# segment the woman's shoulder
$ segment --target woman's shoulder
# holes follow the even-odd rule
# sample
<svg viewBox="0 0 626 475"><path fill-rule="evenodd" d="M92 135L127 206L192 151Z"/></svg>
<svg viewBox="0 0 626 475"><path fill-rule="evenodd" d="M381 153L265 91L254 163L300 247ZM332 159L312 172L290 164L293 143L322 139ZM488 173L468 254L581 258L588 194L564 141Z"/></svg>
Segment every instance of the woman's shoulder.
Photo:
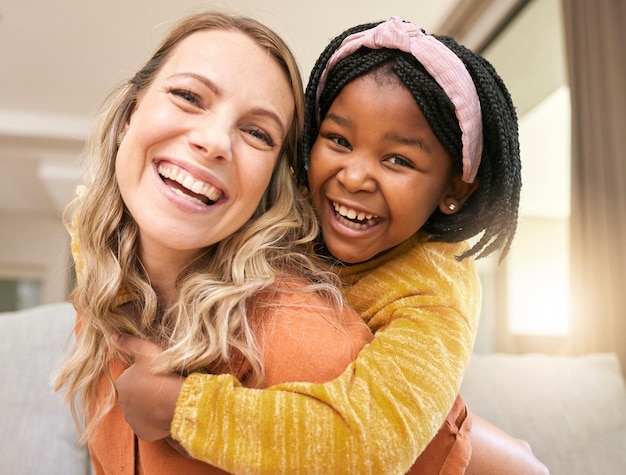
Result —
<svg viewBox="0 0 626 475"><path fill-rule="evenodd" d="M265 310L259 321L261 349L265 366L264 386L294 381L325 382L339 376L354 359L362 347L371 341L373 335L358 314L348 307L331 305L321 294L307 288L305 283L292 280L287 283L281 283L278 291L274 293L274 301L265 305Z"/></svg>

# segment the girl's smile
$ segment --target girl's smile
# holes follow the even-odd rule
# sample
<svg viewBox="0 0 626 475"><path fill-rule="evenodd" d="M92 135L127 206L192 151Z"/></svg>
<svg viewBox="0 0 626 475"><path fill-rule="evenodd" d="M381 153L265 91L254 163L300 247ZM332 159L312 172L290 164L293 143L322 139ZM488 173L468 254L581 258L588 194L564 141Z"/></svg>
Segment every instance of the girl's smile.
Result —
<svg viewBox="0 0 626 475"><path fill-rule="evenodd" d="M358 230L364 230L369 228L375 226L380 218L376 215L357 210L339 203L334 200L331 204L335 212L335 216L339 223L350 228Z"/></svg>
<svg viewBox="0 0 626 475"><path fill-rule="evenodd" d="M359 78L346 85L334 101L320 126L320 132L311 152L308 178L312 201L319 214L325 245L333 256L347 263L355 263L367 260L399 244L417 232L435 210L452 193L454 180L451 157L437 139L409 91L396 80L374 73Z"/></svg>

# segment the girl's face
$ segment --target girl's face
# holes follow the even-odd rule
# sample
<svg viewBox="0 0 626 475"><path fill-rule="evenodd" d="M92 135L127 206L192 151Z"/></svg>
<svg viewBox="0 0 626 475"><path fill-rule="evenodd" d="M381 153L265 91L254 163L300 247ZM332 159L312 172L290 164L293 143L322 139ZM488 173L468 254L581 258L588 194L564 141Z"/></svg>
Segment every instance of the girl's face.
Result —
<svg viewBox="0 0 626 475"><path fill-rule="evenodd" d="M200 250L227 237L236 231L251 217L267 187L293 117L294 103L293 94L286 75L276 61L252 39L238 31L206 30L192 34L180 43L158 73L150 87L141 93L129 122L116 159L116 175L122 198L140 229L140 256L144 264L151 262L164 263L168 260L183 264L198 254Z"/></svg>
<svg viewBox="0 0 626 475"><path fill-rule="evenodd" d="M347 263L363 262L399 244L417 232L438 206L447 209L450 194L458 178L453 177L451 157L437 138L408 90L401 84L388 78L365 75L346 85L332 104L321 125L319 134L311 152L308 178L312 201L318 213L326 246L333 256Z"/></svg>

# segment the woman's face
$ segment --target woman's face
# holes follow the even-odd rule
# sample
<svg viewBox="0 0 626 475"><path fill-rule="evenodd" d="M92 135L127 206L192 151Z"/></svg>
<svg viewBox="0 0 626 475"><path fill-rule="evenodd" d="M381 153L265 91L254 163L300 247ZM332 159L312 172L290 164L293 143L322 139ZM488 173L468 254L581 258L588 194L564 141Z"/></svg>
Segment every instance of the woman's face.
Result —
<svg viewBox="0 0 626 475"><path fill-rule="evenodd" d="M123 200L140 228L140 256L143 263L177 261L183 265L198 254L200 250L227 237L236 231L251 217L267 187L293 117L294 103L293 94L286 75L276 61L251 38L238 31L207 30L194 33L180 42L159 71L150 87L141 93L129 122L116 159L116 176Z"/></svg>
<svg viewBox="0 0 626 475"><path fill-rule="evenodd" d="M320 131L311 152L308 179L312 202L318 213L325 243L330 253L337 258L348 263L363 262L399 244L417 232L438 206L446 202L453 187L452 161L447 151L437 139L414 99L404 86L390 79L367 75L348 84L335 99L321 124Z"/></svg>

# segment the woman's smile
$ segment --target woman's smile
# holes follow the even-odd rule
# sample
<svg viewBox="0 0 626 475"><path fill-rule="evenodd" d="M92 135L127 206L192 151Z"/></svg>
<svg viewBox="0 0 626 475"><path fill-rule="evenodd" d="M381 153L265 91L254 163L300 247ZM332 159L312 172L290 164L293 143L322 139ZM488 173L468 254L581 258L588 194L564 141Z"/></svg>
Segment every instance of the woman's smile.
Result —
<svg viewBox="0 0 626 475"><path fill-rule="evenodd" d="M268 60L266 51L245 34L232 31L208 30L193 34L182 41L168 58L150 86L140 96L129 120L116 159L116 177L125 205L139 227L140 256L144 264L153 258L160 262L166 257L183 265L208 247L224 239L246 224L260 203L279 157L279 153L293 118L294 102L287 77L277 62Z"/></svg>
<svg viewBox="0 0 626 475"><path fill-rule="evenodd" d="M194 177L190 172L172 164L163 163L159 163L157 169L160 176L164 183L176 194L195 203L207 206L214 205L223 194L223 191L199 178Z"/></svg>

